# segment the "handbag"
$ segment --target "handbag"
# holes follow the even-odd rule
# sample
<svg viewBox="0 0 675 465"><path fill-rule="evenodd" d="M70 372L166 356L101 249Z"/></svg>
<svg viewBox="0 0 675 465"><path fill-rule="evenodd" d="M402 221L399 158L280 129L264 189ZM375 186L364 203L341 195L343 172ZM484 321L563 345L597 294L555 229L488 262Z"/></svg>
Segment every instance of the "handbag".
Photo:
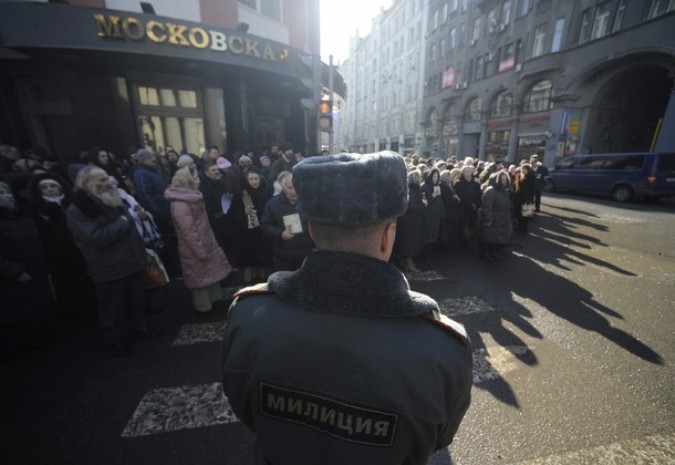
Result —
<svg viewBox="0 0 675 465"><path fill-rule="evenodd" d="M169 283L169 277L163 264L161 259L155 250L147 248L145 249L146 255L146 265L145 274L146 282L145 289L152 289L163 285Z"/></svg>
<svg viewBox="0 0 675 465"><path fill-rule="evenodd" d="M535 210L535 206L532 204L527 203L529 204L523 204L521 207L521 216L523 217L530 218L534 216Z"/></svg>

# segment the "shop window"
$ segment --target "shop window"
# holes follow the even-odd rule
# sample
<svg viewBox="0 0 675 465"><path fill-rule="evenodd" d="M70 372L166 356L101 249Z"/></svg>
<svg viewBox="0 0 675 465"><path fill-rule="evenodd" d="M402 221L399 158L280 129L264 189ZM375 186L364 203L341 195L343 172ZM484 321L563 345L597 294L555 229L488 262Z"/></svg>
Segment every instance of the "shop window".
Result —
<svg viewBox="0 0 675 465"><path fill-rule="evenodd" d="M551 99L552 95L552 82L545 79L534 84L525 95L523 106L523 112L527 113L532 112L546 111L552 108L552 103Z"/></svg>
<svg viewBox="0 0 675 465"><path fill-rule="evenodd" d="M482 102L480 98L471 99L467 105L466 116L466 121L480 121L482 113Z"/></svg>
<svg viewBox="0 0 675 465"><path fill-rule="evenodd" d="M138 100L141 106L160 107L167 107L172 108L176 107L187 108L197 108L197 95L196 91L190 90L182 90L166 88L159 88L143 86L138 86Z"/></svg>
<svg viewBox="0 0 675 465"><path fill-rule="evenodd" d="M508 153L508 149L510 138L510 131L495 131L493 132L489 132L486 147L487 157L489 161L501 160L505 159Z"/></svg>
<svg viewBox="0 0 675 465"><path fill-rule="evenodd" d="M494 99L493 104L491 111L491 117L506 117L510 116L513 103L513 94L509 91L503 91L497 95Z"/></svg>
<svg viewBox="0 0 675 465"><path fill-rule="evenodd" d="M138 86L138 95L140 104L144 106L159 106L159 95L157 89L143 86Z"/></svg>
<svg viewBox="0 0 675 465"><path fill-rule="evenodd" d="M199 95L196 89L183 89L160 86L136 85L135 91L138 115L138 129L144 146L149 149L161 151L168 145L194 153L199 153L204 149L205 129Z"/></svg>

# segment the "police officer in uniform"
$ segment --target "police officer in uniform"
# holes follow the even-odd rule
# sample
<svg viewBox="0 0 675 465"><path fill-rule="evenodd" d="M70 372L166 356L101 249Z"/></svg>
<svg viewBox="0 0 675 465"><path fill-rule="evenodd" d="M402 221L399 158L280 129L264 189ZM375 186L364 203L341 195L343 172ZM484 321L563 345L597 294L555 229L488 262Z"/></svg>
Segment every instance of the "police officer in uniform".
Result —
<svg viewBox="0 0 675 465"><path fill-rule="evenodd" d="M406 212L407 200L406 168L403 158L392 151L366 155L342 154L308 158L294 167L293 173L299 211L306 216L317 249L310 253L299 270L274 272L267 283L241 291L231 306L224 339L222 363L224 391L237 417L256 434L255 463L275 465L358 464L425 464L432 452L450 444L469 405L472 380L472 354L463 326L441 315L437 303L430 297L410 290L404 275L388 263L396 232L396 218Z"/></svg>

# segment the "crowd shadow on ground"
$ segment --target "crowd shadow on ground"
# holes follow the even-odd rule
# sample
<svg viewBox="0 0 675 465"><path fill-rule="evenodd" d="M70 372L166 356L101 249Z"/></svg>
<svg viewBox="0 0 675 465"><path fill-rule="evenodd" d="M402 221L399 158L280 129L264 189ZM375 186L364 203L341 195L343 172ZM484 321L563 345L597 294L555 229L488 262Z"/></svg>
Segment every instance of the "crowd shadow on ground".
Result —
<svg viewBox="0 0 675 465"><path fill-rule="evenodd" d="M648 363L664 365L663 357L633 335L615 326L612 320L623 320L624 316L596 299L590 291L550 267L570 271L570 265L591 266L627 277L637 276L630 271L591 255L592 247L610 247L599 238L580 232L581 226L600 232L608 232L608 227L598 221L599 217L583 211L565 208L573 217L565 215L542 215L534 221L527 236L516 237L510 247L502 251L502 258L495 262L487 262L468 252L461 252L457 254L449 272L455 282L451 288L449 301L466 302L476 298L484 303L485 309L473 313L445 312L451 317L463 322L472 336L472 345L480 370L498 372L499 367L492 366L489 351L494 351L493 341L525 366L536 366L539 362L536 354L525 339L542 339L544 335L532 324L533 314L522 302L528 301L577 327L594 333ZM490 379L478 379L474 376L476 388L488 391L497 399L516 408L520 407L517 394L501 375ZM525 347L529 350L516 350Z"/></svg>

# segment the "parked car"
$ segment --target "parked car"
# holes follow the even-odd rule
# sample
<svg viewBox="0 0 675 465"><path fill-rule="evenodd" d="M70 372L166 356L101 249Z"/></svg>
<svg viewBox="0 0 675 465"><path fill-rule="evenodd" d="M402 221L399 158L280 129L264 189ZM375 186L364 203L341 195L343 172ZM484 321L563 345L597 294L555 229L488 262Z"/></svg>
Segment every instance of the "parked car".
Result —
<svg viewBox="0 0 675 465"><path fill-rule="evenodd" d="M548 190L565 190L592 194L609 195L616 201L625 202L636 198L655 199L675 195L675 153L615 153L613 154L592 154L567 157L557 163L546 179Z"/></svg>

